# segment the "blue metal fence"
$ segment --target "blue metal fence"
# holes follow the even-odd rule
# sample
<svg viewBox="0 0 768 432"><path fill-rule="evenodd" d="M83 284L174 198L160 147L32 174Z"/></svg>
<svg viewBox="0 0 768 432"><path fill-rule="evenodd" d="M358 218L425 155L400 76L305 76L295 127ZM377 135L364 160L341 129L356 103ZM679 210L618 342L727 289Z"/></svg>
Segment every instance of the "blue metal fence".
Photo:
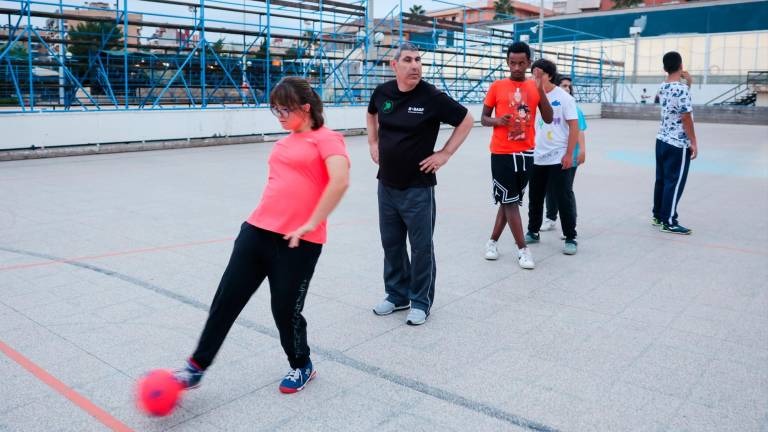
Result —
<svg viewBox="0 0 768 432"><path fill-rule="evenodd" d="M299 75L308 79L327 104L364 104L377 84L394 77L387 64L395 47L405 39L415 42L423 49L424 76L460 101L469 103L482 101L490 81L506 76L505 48L513 39L513 33L485 28L469 28L464 24L404 12L401 4L390 10L384 18L371 19L366 0L353 1L235 0L120 0L113 5L97 3L82 5L63 0L1 0L0 16L6 16L9 24L0 27L0 113L63 110L115 110L194 109L265 106L272 86L285 75ZM604 58L575 58L578 64L603 63ZM143 10L149 2L163 7Z"/></svg>

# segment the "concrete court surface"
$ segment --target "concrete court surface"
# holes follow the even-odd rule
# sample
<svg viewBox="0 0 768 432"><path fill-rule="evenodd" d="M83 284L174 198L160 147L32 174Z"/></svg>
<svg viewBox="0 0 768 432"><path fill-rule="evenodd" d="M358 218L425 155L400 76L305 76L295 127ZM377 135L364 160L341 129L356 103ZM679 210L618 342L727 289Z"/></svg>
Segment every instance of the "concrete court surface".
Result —
<svg viewBox="0 0 768 432"><path fill-rule="evenodd" d="M436 243L438 269L436 302L426 326L406 327L404 312L377 318L369 309L382 298L382 257L377 224L375 167L370 161L365 137L347 138L353 164L351 189L330 220L329 238L311 285L305 310L318 378L297 395L281 395L276 385L288 370L269 311L269 290L262 286L245 310L200 388L187 394L177 412L166 418L147 418L136 411L132 397L135 380L149 369L177 367L193 349L239 226L258 201L264 184L270 143L0 163L0 352L0 431L77 431L114 430L157 431L671 431L768 431L768 126L697 124L701 155L693 164L679 210L681 223L695 230L691 237L663 234L650 225L656 121L591 120L587 133L587 164L579 169L575 186L578 204L579 253L565 257L556 232L542 233L542 243L531 246L538 267L531 272L519 269L508 230L500 240L501 260L488 262L482 257L496 209L491 202L488 128L475 128L466 143L439 173ZM46 372L85 399L74 403L43 382ZM110 416L104 424L88 413L86 399ZM39 366L32 374L20 364Z"/></svg>

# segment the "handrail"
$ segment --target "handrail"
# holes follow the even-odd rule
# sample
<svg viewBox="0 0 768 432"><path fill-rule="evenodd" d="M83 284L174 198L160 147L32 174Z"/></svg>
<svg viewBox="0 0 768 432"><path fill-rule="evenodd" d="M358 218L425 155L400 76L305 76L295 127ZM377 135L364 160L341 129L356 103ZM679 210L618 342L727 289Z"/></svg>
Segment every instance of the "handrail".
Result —
<svg viewBox="0 0 768 432"><path fill-rule="evenodd" d="M747 85L768 85L768 71L748 71L747 74L747 82L746 80Z"/></svg>
<svg viewBox="0 0 768 432"><path fill-rule="evenodd" d="M728 100L736 97L748 89L745 83L741 83L727 90L721 94L713 98L705 103L705 105L710 105L715 103L722 103ZM733 92L733 95L728 95ZM723 98L723 100L719 99Z"/></svg>

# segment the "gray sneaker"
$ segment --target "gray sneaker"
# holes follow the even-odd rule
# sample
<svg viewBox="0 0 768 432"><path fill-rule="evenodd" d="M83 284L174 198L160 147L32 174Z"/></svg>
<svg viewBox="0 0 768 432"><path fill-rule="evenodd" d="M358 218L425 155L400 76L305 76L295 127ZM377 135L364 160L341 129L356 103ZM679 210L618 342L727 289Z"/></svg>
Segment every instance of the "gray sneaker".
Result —
<svg viewBox="0 0 768 432"><path fill-rule="evenodd" d="M563 251L564 254L569 255L575 255L577 252L577 242L574 240L566 240L564 244Z"/></svg>
<svg viewBox="0 0 768 432"><path fill-rule="evenodd" d="M412 308L409 312L406 320L406 324L414 326L421 325L425 323L427 318L426 312L419 309Z"/></svg>
<svg viewBox="0 0 768 432"><path fill-rule="evenodd" d="M386 300L384 300L373 308L374 314L381 316L392 314L394 312L409 309L411 304L407 304L398 306Z"/></svg>
<svg viewBox="0 0 768 432"><path fill-rule="evenodd" d="M528 231L525 235L525 240L526 244L532 244L539 243L540 241L540 235L539 233L535 233Z"/></svg>

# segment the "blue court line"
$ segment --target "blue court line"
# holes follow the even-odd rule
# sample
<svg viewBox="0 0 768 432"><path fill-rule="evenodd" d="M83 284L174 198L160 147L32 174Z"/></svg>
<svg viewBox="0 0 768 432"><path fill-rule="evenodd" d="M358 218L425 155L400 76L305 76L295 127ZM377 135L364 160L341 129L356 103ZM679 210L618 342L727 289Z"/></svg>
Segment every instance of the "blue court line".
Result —
<svg viewBox="0 0 768 432"><path fill-rule="evenodd" d="M690 163L690 172L726 176L756 178L768 178L768 152L763 152L758 154L741 152L735 149L731 150L708 150L704 149L703 153ZM646 151L628 150L614 150L607 153L606 158L636 166L655 168L655 155L653 147Z"/></svg>

